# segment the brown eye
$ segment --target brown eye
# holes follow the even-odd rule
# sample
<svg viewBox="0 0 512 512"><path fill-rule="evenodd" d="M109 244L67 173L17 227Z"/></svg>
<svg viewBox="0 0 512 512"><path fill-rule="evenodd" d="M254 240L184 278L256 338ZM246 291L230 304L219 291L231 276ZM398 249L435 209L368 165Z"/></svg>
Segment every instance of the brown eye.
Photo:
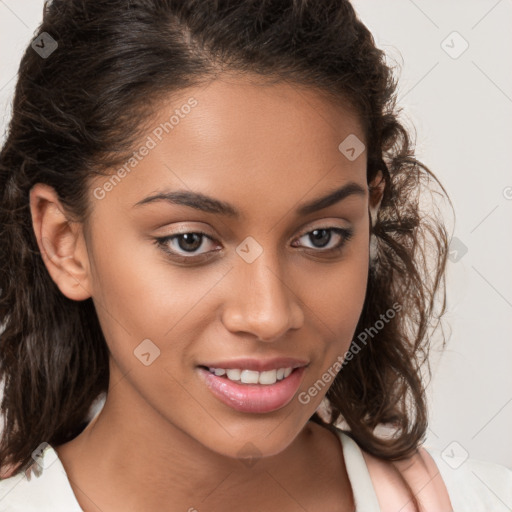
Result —
<svg viewBox="0 0 512 512"><path fill-rule="evenodd" d="M315 244L319 243L321 247L314 246L318 248L323 248L328 244L331 239L332 235L331 231L327 229L317 229L308 234L314 245Z"/></svg>
<svg viewBox="0 0 512 512"><path fill-rule="evenodd" d="M335 227L325 227L323 228L317 228L302 235L299 239L306 238L313 244L313 247L305 247L311 249L323 249L316 252L327 252L339 250L352 238L354 230ZM338 241L331 247L325 249L331 241L338 239ZM335 236L333 238L333 232Z"/></svg>
<svg viewBox="0 0 512 512"><path fill-rule="evenodd" d="M172 256L181 257L184 259L191 259L197 256L201 256L214 251L197 252L200 248L204 246L205 238L209 241L214 242L213 238L202 232L185 232L163 237L155 238L155 242L166 252ZM191 256L186 256L187 253Z"/></svg>
<svg viewBox="0 0 512 512"><path fill-rule="evenodd" d="M187 233L176 236L177 244L179 248L187 252L191 251L192 253L201 247L203 239L201 233Z"/></svg>

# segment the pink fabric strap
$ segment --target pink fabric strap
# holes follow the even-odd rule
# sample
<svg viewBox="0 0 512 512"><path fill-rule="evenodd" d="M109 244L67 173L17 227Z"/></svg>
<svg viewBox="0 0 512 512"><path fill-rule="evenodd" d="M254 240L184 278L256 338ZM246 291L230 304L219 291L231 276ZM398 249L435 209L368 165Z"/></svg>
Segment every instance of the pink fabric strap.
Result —
<svg viewBox="0 0 512 512"><path fill-rule="evenodd" d="M399 473L405 479L422 508L420 512L452 512L453 510L447 489L435 462L425 448L420 447L417 453L406 460L391 463L383 461L367 453L362 451L379 503L382 512L411 512L415 511L409 492L401 479Z"/></svg>

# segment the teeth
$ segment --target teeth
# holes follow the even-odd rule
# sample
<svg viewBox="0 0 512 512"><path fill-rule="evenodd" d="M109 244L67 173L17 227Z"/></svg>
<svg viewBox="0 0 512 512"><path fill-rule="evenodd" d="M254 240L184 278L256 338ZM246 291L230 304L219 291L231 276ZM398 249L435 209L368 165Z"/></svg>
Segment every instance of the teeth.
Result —
<svg viewBox="0 0 512 512"><path fill-rule="evenodd" d="M221 376L225 375L230 381L241 382L247 384L254 384L271 385L289 376L293 370L291 367L275 369L261 372L244 369L226 369L209 367L209 371L217 376Z"/></svg>
<svg viewBox="0 0 512 512"><path fill-rule="evenodd" d="M227 369L226 372L227 378L233 381L239 381L240 379L241 374L241 370L237 369Z"/></svg>
<svg viewBox="0 0 512 512"><path fill-rule="evenodd" d="M268 371L264 371L259 374L259 376L258 383L267 385L274 384L277 380L277 370L272 370Z"/></svg>
<svg viewBox="0 0 512 512"><path fill-rule="evenodd" d="M255 371L247 370L242 370L241 374L240 375L240 379L242 383L251 384L258 384L259 378L259 372Z"/></svg>

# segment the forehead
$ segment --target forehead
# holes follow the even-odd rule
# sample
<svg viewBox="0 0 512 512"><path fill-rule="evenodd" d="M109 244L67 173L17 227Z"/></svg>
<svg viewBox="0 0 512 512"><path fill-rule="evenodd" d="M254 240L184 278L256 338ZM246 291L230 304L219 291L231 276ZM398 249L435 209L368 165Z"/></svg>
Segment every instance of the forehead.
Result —
<svg viewBox="0 0 512 512"><path fill-rule="evenodd" d="M246 155L250 148L264 143L270 150L280 147L284 150L290 150L295 154L306 153L311 154L313 149L318 148L318 152L327 151L334 144L335 150L342 138L350 134L357 135L360 140L364 139L360 121L356 113L342 100L335 103L318 90L287 82L270 83L258 77L225 75L203 86L183 91L169 102L162 101L161 111L154 124L167 119L169 110L181 108L193 97L198 103L186 117L190 120L175 131L190 143L196 142L200 148L223 148L227 154L242 150Z"/></svg>
<svg viewBox="0 0 512 512"><path fill-rule="evenodd" d="M339 147L346 140L358 140L363 148L364 137L358 117L347 105L330 101L318 91L290 83L268 83L254 77L224 76L204 85L187 89L161 101L145 135L134 148L137 158L127 165L121 182L112 187L108 194L111 199L115 197L126 206L133 205L148 195L164 190L187 189L205 193L231 201L236 196L241 211L258 201L265 201L267 206L274 202L295 203L318 195L350 181L364 184L366 175L366 152L351 160ZM104 178L96 183L105 183Z"/></svg>

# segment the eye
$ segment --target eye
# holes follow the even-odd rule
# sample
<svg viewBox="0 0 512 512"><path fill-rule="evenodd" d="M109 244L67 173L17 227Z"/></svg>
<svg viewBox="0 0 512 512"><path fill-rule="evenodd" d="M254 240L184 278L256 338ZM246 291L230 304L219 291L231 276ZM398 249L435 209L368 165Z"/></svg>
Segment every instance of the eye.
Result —
<svg viewBox="0 0 512 512"><path fill-rule="evenodd" d="M213 243L214 239L205 233L193 231L175 234L170 236L155 238L155 243L170 255L183 261L195 259L214 251L209 251L197 254L198 249L204 246L205 239ZM191 254L191 256L184 256L184 254ZM172 248L169 246L175 246Z"/></svg>
<svg viewBox="0 0 512 512"><path fill-rule="evenodd" d="M312 242L313 247L305 247L308 249L321 249L314 252L325 253L340 252L352 237L353 233L353 229L334 227L320 227L305 233L299 237L299 240L303 238ZM328 247L333 240L337 242ZM333 238L333 232L335 236Z"/></svg>

